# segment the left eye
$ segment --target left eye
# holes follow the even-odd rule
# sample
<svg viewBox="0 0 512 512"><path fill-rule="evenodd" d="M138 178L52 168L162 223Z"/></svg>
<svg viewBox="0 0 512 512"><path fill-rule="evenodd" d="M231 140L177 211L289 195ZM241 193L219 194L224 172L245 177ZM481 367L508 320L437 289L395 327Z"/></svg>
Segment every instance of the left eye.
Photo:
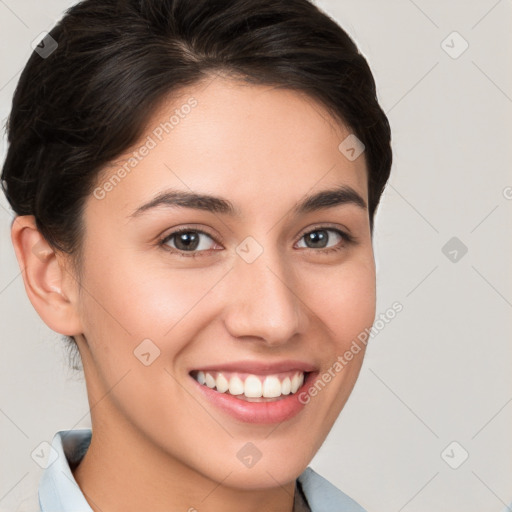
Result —
<svg viewBox="0 0 512 512"><path fill-rule="evenodd" d="M310 244L305 246L306 248L317 249L322 249L330 247L337 245L340 241L344 241L346 237L344 235L341 231L334 229L328 229L325 228L321 229L316 229L305 234L300 240L305 240L306 244ZM331 240L335 243L328 245Z"/></svg>

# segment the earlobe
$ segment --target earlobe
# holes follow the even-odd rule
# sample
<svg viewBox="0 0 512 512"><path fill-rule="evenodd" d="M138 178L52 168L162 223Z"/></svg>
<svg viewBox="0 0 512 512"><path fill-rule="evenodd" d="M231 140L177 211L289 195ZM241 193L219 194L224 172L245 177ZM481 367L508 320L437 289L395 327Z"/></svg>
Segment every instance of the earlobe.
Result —
<svg viewBox="0 0 512 512"><path fill-rule="evenodd" d="M38 230L33 215L17 216L12 223L11 232L11 237L17 260L21 270L25 288L28 298L44 322L53 330L61 334L72 336L82 333L81 324L78 312L78 284L75 278L66 267L64 258L59 256Z"/></svg>

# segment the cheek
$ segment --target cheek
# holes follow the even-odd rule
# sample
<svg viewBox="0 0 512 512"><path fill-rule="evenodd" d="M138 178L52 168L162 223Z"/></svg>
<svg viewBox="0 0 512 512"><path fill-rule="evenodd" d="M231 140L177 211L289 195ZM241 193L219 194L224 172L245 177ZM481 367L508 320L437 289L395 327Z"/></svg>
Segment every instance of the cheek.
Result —
<svg viewBox="0 0 512 512"><path fill-rule="evenodd" d="M336 345L336 350L340 351L362 332L373 324L376 304L375 269L373 259L369 257L364 259L354 260L341 265L335 271L331 268L315 275L313 279L307 279L308 285L303 292L306 302L317 314L322 324L328 328L328 336Z"/></svg>
<svg viewBox="0 0 512 512"><path fill-rule="evenodd" d="M84 319L92 333L101 328L103 338L115 343L128 337L133 341L151 338L159 343L174 338L173 334L181 330L190 317L197 317L196 311L203 310L209 301L208 293L223 275L226 269L171 268L161 264L149 264L132 258L124 262L118 260L114 266L93 266L87 277L86 287L90 293L86 294L85 301L87 311L83 312ZM179 346L174 345L178 351Z"/></svg>

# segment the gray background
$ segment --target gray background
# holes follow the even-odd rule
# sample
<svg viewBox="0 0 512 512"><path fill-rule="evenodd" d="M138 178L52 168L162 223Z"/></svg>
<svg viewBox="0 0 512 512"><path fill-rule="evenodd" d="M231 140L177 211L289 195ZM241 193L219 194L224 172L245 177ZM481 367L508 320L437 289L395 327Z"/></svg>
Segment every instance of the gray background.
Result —
<svg viewBox="0 0 512 512"><path fill-rule="evenodd" d="M317 0L317 4L334 17L355 40L375 73L381 103L392 124L394 155L393 173L377 217L375 242L378 277L378 314L399 300L404 309L371 340L355 391L323 446L311 466L373 512L427 511L466 512L501 511L512 502L512 357L511 330L512 286L510 258L512 239L512 176L509 170L512 154L512 4L510 0L453 1L399 0ZM56 430L91 426L82 376L69 369L60 337L43 324L27 298L10 239L11 211L2 195L0 202L0 313L1 317L0 398L0 511L12 510L16 502L36 487L41 470L30 455L43 441L50 442ZM50 29L71 0L0 0L1 58L0 81L0 122L7 117L14 88L31 50L31 43L41 32ZM2 139L0 150L3 161L6 141ZM453 236L455 245L442 249Z"/></svg>

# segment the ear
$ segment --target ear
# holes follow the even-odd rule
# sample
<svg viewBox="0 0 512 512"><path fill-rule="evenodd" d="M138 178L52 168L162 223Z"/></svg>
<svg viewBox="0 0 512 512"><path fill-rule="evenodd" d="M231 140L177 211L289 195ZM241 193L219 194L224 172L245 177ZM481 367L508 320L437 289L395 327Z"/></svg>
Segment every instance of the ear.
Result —
<svg viewBox="0 0 512 512"><path fill-rule="evenodd" d="M11 237L18 263L22 272L25 289L30 301L43 321L53 330L61 334L72 336L82 334L82 327L78 311L79 285L76 278L73 274L68 259L61 253L55 252L38 230L33 215L16 216L11 227Z"/></svg>

